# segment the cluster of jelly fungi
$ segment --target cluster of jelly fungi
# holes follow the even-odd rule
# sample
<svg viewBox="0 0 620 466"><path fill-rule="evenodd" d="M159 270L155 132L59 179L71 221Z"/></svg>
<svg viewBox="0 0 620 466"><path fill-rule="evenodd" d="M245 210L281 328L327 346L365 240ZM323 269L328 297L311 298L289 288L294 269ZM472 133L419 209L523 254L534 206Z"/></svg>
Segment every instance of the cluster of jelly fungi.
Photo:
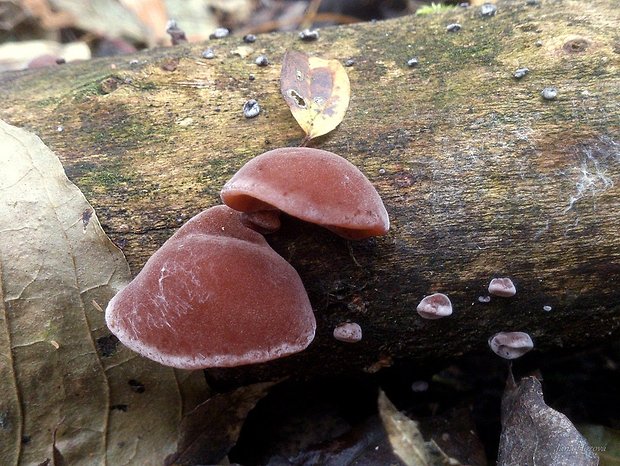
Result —
<svg viewBox="0 0 620 466"><path fill-rule="evenodd" d="M111 300L106 310L106 324L123 344L139 354L168 366L189 369L235 366L263 362L293 354L306 348L314 339L316 322L306 291L296 270L272 249L261 234L278 230L281 212L308 222L316 223L347 239L360 239L386 234L389 228L389 219L381 198L373 186L357 167L336 154L314 148L282 148L267 152L250 160L222 187L221 198L226 205L209 208L188 221L150 258L135 279Z"/></svg>

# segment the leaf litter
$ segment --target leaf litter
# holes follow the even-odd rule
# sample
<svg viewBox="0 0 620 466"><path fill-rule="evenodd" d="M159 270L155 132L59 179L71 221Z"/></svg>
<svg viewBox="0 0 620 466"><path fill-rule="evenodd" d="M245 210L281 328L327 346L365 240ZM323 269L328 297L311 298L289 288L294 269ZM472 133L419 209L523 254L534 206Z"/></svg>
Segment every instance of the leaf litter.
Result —
<svg viewBox="0 0 620 466"><path fill-rule="evenodd" d="M161 464L162 457L175 451L181 416L206 398L206 384L201 373L176 371L137 356L119 344L102 353L98 351L96 341L110 336L100 309L130 278L129 267L122 253L105 235L93 210L77 187L68 180L58 158L33 134L0 121L0 204L0 391L3 395L0 401L0 457L5 464L29 464L54 463L57 457L72 465L117 464ZM134 387L138 382L145 390L136 391ZM89 212L88 222L84 222L84 212Z"/></svg>
<svg viewBox="0 0 620 466"><path fill-rule="evenodd" d="M289 106L294 117L306 134L306 141L328 133L336 128L342 121L349 105L350 95L350 82L345 69L339 61L309 56L301 52L290 50L284 54L280 82L280 87L282 95Z"/></svg>

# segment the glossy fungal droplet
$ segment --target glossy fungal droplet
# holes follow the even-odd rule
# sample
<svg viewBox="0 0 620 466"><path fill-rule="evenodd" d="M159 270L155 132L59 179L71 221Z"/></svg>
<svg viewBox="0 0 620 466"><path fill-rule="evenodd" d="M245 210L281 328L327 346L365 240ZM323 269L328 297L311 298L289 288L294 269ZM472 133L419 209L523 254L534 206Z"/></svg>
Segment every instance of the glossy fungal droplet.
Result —
<svg viewBox="0 0 620 466"><path fill-rule="evenodd" d="M557 97L558 92L556 88L554 87L547 87L542 90L541 95L545 100L555 100Z"/></svg>
<svg viewBox="0 0 620 466"><path fill-rule="evenodd" d="M413 68L413 67L417 67L419 63L419 61L417 57L412 57L414 58L410 58L407 62L407 66Z"/></svg>
<svg viewBox="0 0 620 466"><path fill-rule="evenodd" d="M496 278L492 279L489 285L488 290L489 294L496 296L503 297L513 297L516 293L516 288L514 284L510 278L505 277L503 278Z"/></svg>
<svg viewBox="0 0 620 466"><path fill-rule="evenodd" d="M253 118L259 115L259 114L261 110L259 105L257 101L253 99L249 99L251 100L246 101L243 106L243 113L246 118Z"/></svg>
<svg viewBox="0 0 620 466"><path fill-rule="evenodd" d="M219 39L227 37L230 33L229 29L225 28L218 28L208 37L211 39Z"/></svg>
<svg viewBox="0 0 620 466"><path fill-rule="evenodd" d="M352 343L359 342L362 338L362 329L357 323L351 322L339 324L333 331L333 335L336 340L348 343Z"/></svg>
<svg viewBox="0 0 620 466"><path fill-rule="evenodd" d="M315 29L314 30L308 29L303 29L299 34L299 38L303 41L309 42L318 40L319 38L319 31Z"/></svg>
<svg viewBox="0 0 620 466"><path fill-rule="evenodd" d="M262 67L268 66L269 65L269 61L266 55L260 55L256 58L255 63L256 65Z"/></svg>
<svg viewBox="0 0 620 466"><path fill-rule="evenodd" d="M433 320L448 316L452 314L452 305L449 299L445 294L439 293L435 293L425 297L418 305L416 310L421 317Z"/></svg>
<svg viewBox="0 0 620 466"><path fill-rule="evenodd" d="M256 40L256 36L253 34L247 34L243 37L243 41L246 43L254 43Z"/></svg>
<svg viewBox="0 0 620 466"><path fill-rule="evenodd" d="M457 32L461 30L462 26L458 23L451 23L453 24L449 24L446 28L447 32Z"/></svg>
<svg viewBox="0 0 620 466"><path fill-rule="evenodd" d="M210 48L205 50L201 53L202 58L208 59L212 59L215 58L215 54L213 49Z"/></svg>
<svg viewBox="0 0 620 466"><path fill-rule="evenodd" d="M495 15L497 11L497 7L494 4L490 3L485 3L480 7L480 12L481 16L486 17L490 17Z"/></svg>
<svg viewBox="0 0 620 466"><path fill-rule="evenodd" d="M515 359L523 355L533 349L534 345L532 339L527 333L521 332L499 332L490 338L488 341L489 346L494 353L503 358L508 359Z"/></svg>
<svg viewBox="0 0 620 466"><path fill-rule="evenodd" d="M513 73L514 78L519 79L523 78L525 75L529 73L529 69L526 67L522 67L524 68L519 68Z"/></svg>

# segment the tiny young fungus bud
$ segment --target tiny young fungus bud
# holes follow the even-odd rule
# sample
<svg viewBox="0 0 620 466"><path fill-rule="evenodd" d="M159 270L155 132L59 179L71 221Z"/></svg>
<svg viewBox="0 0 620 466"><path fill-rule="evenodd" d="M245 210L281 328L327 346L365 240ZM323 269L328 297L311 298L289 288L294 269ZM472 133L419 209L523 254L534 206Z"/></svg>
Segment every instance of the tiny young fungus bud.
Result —
<svg viewBox="0 0 620 466"><path fill-rule="evenodd" d="M359 342L362 338L362 330L360 326L356 323L352 322L344 323L337 326L333 331L333 335L336 340L344 342L351 343Z"/></svg>
<svg viewBox="0 0 620 466"><path fill-rule="evenodd" d="M316 30L305 29L299 33L299 38L303 41L309 42L318 40L319 38L319 31L315 29Z"/></svg>
<svg viewBox="0 0 620 466"><path fill-rule="evenodd" d="M253 34L247 34L243 37L243 41L246 43L254 43L256 40L256 36Z"/></svg>
<svg viewBox="0 0 620 466"><path fill-rule="evenodd" d="M556 88L554 87L546 87L548 88L544 88L541 92L542 97L546 100L554 100L557 98L558 92Z"/></svg>
<svg viewBox="0 0 620 466"><path fill-rule="evenodd" d="M417 393L426 392L429 388L429 383L423 380L419 380L412 383L411 388L412 391Z"/></svg>
<svg viewBox="0 0 620 466"><path fill-rule="evenodd" d="M215 54L213 49L209 48L209 49L204 50L201 55L203 58L207 59L211 59L215 58Z"/></svg>
<svg viewBox="0 0 620 466"><path fill-rule="evenodd" d="M461 30L462 26L458 23L452 23L447 26L446 29L449 32L457 32Z"/></svg>
<svg viewBox="0 0 620 466"><path fill-rule="evenodd" d="M495 15L497 11L497 7L494 4L490 3L485 3L480 7L480 12L481 16L486 17L490 17Z"/></svg>
<svg viewBox="0 0 620 466"><path fill-rule="evenodd" d="M519 68L513 73L514 78L519 79L523 78L528 72L529 74L529 69L526 67L522 67L524 68Z"/></svg>
<svg viewBox="0 0 620 466"><path fill-rule="evenodd" d="M268 58L264 55L260 55L256 58L255 63L256 65L262 67L268 66L269 65L269 61Z"/></svg>
<svg viewBox="0 0 620 466"><path fill-rule="evenodd" d="M243 113L246 118L253 118L259 115L261 109L257 101L253 99L249 99L251 100L246 101L243 106Z"/></svg>
<svg viewBox="0 0 620 466"><path fill-rule="evenodd" d="M523 355L533 349L534 345L532 339L527 333L521 332L499 332L490 338L488 341L489 346L494 353L503 358L508 359L515 359Z"/></svg>
<svg viewBox="0 0 620 466"><path fill-rule="evenodd" d="M228 36L230 32L227 28L218 28L210 35L210 39L220 39Z"/></svg>
<svg viewBox="0 0 620 466"><path fill-rule="evenodd" d="M434 293L434 294L427 296L421 301L417 307L417 311L420 316L426 319L430 319L432 320L441 318L452 314L452 305L450 300L445 294L439 293Z"/></svg>
<svg viewBox="0 0 620 466"><path fill-rule="evenodd" d="M489 285L488 290L489 294L496 296L503 297L513 297L516 293L516 288L511 279L506 277L504 278L496 278L492 279Z"/></svg>
<svg viewBox="0 0 620 466"><path fill-rule="evenodd" d="M419 61L417 57L413 57L407 61L407 66L410 67L417 67L419 63Z"/></svg>
<svg viewBox="0 0 620 466"><path fill-rule="evenodd" d="M166 25L166 33L170 36L172 45L176 45L187 42L187 38L185 32L179 28L175 20L169 20Z"/></svg>

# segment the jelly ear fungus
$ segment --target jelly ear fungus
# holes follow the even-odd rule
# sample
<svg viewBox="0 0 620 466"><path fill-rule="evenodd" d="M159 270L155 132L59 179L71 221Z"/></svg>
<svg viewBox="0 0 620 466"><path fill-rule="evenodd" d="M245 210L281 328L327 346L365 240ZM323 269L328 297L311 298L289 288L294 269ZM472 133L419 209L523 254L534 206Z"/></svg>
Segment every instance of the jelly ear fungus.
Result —
<svg viewBox="0 0 620 466"><path fill-rule="evenodd" d="M222 189L221 196L227 206L212 207L195 216L177 231L149 260L134 280L111 300L106 310L106 324L123 344L142 355L168 366L187 369L235 366L263 362L293 354L306 348L314 339L316 322L307 294L296 270L271 248L261 234L278 230L280 212L323 226L347 239L360 239L386 234L389 228L388 214L378 193L361 171L342 157L327 151L303 147L272 150L248 161Z"/></svg>
<svg viewBox="0 0 620 466"><path fill-rule="evenodd" d="M134 280L111 300L106 310L106 324L123 344L142 355L168 366L187 369L234 366L262 362L285 356L305 349L314 338L316 323L306 291L296 271L268 245L262 235L241 224L240 214L224 206L217 206L204 211L185 224L152 256Z"/></svg>
<svg viewBox="0 0 620 466"><path fill-rule="evenodd" d="M222 201L230 207L247 214L246 219L252 222L255 215L264 218L265 213L282 212L305 221L320 225L347 239L362 239L386 234L389 228L389 217L382 201L374 187L361 171L345 159L333 153L315 148L296 147L275 149L250 160L226 183L221 192Z"/></svg>

